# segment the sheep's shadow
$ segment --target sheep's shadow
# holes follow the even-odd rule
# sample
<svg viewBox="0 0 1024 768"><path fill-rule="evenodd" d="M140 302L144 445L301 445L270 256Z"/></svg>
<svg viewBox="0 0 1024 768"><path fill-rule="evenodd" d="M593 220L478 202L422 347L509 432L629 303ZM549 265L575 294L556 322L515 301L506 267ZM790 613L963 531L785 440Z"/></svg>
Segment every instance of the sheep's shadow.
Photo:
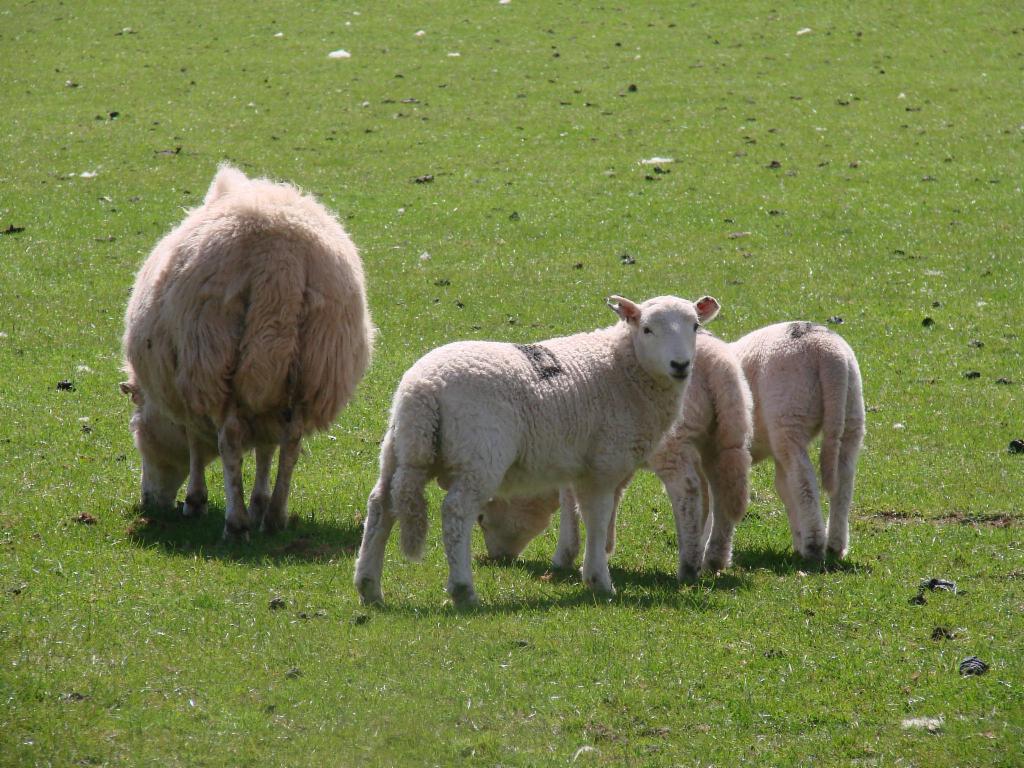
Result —
<svg viewBox="0 0 1024 768"><path fill-rule="evenodd" d="M192 557L198 555L208 558L255 564L284 561L322 561L355 555L362 536L362 528L354 523L348 525L292 516L286 530L273 535L253 531L248 542L226 542L222 539L224 508L211 502L207 514L195 519L181 516L180 505L173 511L155 513L135 506L126 515L129 519L127 539L140 547L155 548L171 555Z"/></svg>
<svg viewBox="0 0 1024 768"><path fill-rule="evenodd" d="M798 573L870 573L871 569L869 565L848 559L842 560L829 556L824 563L818 564L807 561L790 549L779 550L768 547L758 547L750 549L735 549L733 553L733 567L748 571L766 570L778 575L792 575Z"/></svg>

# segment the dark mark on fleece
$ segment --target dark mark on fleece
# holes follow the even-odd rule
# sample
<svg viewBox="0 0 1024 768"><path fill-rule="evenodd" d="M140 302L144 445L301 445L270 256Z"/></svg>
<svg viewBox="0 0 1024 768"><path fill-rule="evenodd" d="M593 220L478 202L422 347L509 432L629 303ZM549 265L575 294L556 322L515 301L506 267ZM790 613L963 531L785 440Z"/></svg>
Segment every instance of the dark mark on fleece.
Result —
<svg viewBox="0 0 1024 768"><path fill-rule="evenodd" d="M790 323L788 334L792 339L798 339L809 333L815 332L828 331L827 327L804 321Z"/></svg>
<svg viewBox="0 0 1024 768"><path fill-rule="evenodd" d="M538 344L516 344L515 347L524 354L540 379L545 380L562 374L563 370L555 356L546 348Z"/></svg>

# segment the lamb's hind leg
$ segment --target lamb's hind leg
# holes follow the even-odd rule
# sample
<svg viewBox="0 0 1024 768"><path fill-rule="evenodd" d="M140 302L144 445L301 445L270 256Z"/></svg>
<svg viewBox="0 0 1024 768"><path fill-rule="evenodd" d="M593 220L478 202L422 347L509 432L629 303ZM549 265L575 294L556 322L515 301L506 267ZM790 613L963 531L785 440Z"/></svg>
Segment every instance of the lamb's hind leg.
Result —
<svg viewBox="0 0 1024 768"><path fill-rule="evenodd" d="M454 604L459 607L472 607L480 603L473 584L471 549L473 527L485 504L496 488L480 488L478 484L467 478L459 478L454 480L442 504L441 510L443 543L449 567L447 590Z"/></svg>
<svg viewBox="0 0 1024 768"><path fill-rule="evenodd" d="M827 550L829 554L839 558L845 557L849 547L849 513L852 502L857 458L863 438L863 425L851 425L848 421L847 430L843 437L840 448L836 486L830 494L829 515L827 526Z"/></svg>
<svg viewBox="0 0 1024 768"><path fill-rule="evenodd" d="M208 501L208 491L205 479L205 463L203 459L203 452L198 440L190 429L187 436L189 453L189 478L182 513L184 517L198 517L206 514Z"/></svg>
<svg viewBox="0 0 1024 768"><path fill-rule="evenodd" d="M702 536L704 521L700 472L700 456L692 446L684 445L677 453L656 456L650 467L662 482L672 505L676 531L679 557L677 577L681 582L695 579L703 561L705 543Z"/></svg>
<svg viewBox="0 0 1024 768"><path fill-rule="evenodd" d="M355 568L354 580L362 605L383 603L381 580L386 544L397 518L392 509L387 479L382 475L371 492L367 504L367 515L364 526L363 536Z"/></svg>
<svg viewBox="0 0 1024 768"><path fill-rule="evenodd" d="M262 522L262 530L270 535L286 528L288 516L287 507L292 475L301 450L301 441L303 430L303 414L299 408L295 408L287 422L281 442L277 474L269 506Z"/></svg>
<svg viewBox="0 0 1024 768"><path fill-rule="evenodd" d="M579 522L577 504L575 496L570 487L563 487L560 492L560 510L558 543L552 562L553 567L564 570L568 570L573 568L579 552Z"/></svg>
<svg viewBox="0 0 1024 768"><path fill-rule="evenodd" d="M218 432L218 448L223 466L226 501L225 523L223 536L226 541L249 539L250 522L244 499L242 471L243 449L245 433L245 428L232 408L228 413Z"/></svg>
<svg viewBox="0 0 1024 768"><path fill-rule="evenodd" d="M796 439L782 439L777 446L773 442L773 450L776 466L776 486L787 509L794 546L799 555L812 562L819 563L823 561L825 550L825 526L822 518L817 479L804 442Z"/></svg>
<svg viewBox="0 0 1024 768"><path fill-rule="evenodd" d="M259 526L263 521L269 507L271 490L270 483L270 474L274 453L277 447L273 445L260 445L255 448L255 462L256 466L254 482L249 501L249 515L254 527Z"/></svg>
<svg viewBox="0 0 1024 768"><path fill-rule="evenodd" d="M703 569L713 573L731 566L733 534L736 526L745 515L749 498L749 484L750 454L746 448L734 448L722 451L712 459L704 463L713 502L713 525L711 535L704 558Z"/></svg>

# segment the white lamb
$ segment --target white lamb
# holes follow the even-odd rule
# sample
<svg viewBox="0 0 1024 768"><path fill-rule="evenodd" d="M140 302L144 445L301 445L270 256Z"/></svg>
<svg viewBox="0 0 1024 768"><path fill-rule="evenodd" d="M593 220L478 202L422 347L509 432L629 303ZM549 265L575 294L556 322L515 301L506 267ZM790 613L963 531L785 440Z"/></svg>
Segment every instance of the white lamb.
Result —
<svg viewBox="0 0 1024 768"><path fill-rule="evenodd" d="M794 550L809 561L821 562L827 553L842 559L849 548L848 517L852 500L856 463L865 432L865 417L860 370L854 352L841 336L822 325L801 321L778 323L752 332L730 345L741 363L754 399L754 437L751 448L754 463L772 456L775 464L775 486L787 510ZM827 528L822 516L818 485L808 453L808 445L820 432L821 440L819 461L822 483L830 498Z"/></svg>
<svg viewBox="0 0 1024 768"><path fill-rule="evenodd" d="M729 566L733 530L745 514L748 500L749 448L753 433L751 395L738 361L726 343L702 330L697 336L697 350L692 376L683 401L681 414L646 464L662 480L673 507L679 550L679 579L690 579L703 567L716 570ZM518 556L528 542L546 528L554 509L561 504L559 543L552 563L559 568L571 568L578 554L579 540L575 498L570 489L562 489L561 498L548 496L506 502L517 506L515 512L489 504L480 521L490 557L511 558ZM710 544L705 555L704 522L710 508L714 521ZM607 535L609 555L614 547L614 514ZM624 485L616 493L616 507Z"/></svg>
<svg viewBox="0 0 1024 768"><path fill-rule="evenodd" d="M158 243L138 273L127 309L123 344L128 380L121 385L137 406L130 422L142 460L142 504L160 508L170 508L186 475L190 478L182 513L188 516L206 512L205 466L219 454L223 462L226 497L225 538L247 536L251 525L272 533L286 525L290 481L304 434L327 428L350 398L369 364L373 331L366 303L362 266L356 248L337 220L318 202L289 185L249 178L233 167L220 168L202 204ZM241 467L244 451L256 448L256 474L248 511L244 502ZM281 448L277 476L271 496L269 474L276 448Z"/></svg>
<svg viewBox="0 0 1024 768"><path fill-rule="evenodd" d="M680 579L693 576L703 554L703 570L714 572L730 565L732 529L745 514L748 492L746 464L771 457L776 461L776 486L787 510L795 552L817 563L828 553L843 558L848 552L848 516L852 498L856 462L865 431L861 376L854 352L840 336L823 326L801 321L776 324L753 332L728 346L716 341L715 352L708 348L711 335L700 334L693 378L684 401L683 420L672 428L648 464L665 483L675 514L680 553ZM556 502L549 498L515 500L516 508L493 516L486 510L481 522L490 555L513 558L546 527ZM572 492L562 489L559 545L552 563L557 567L571 568L578 550L578 525ZM821 515L818 486L806 448L820 432L822 436L820 455L822 482L830 496L827 530ZM714 505L710 542L705 553L703 525L707 510L709 484ZM716 378L704 377L702 365L731 358L735 362L719 365ZM753 436L750 431L749 399L753 395ZM502 521L510 518L523 520L513 530ZM741 446L749 442L751 455L745 458ZM711 419L707 418L709 401L715 405ZM703 489L703 512L698 503ZM528 512L515 518L520 507ZM738 377L736 363L743 367Z"/></svg>
<svg viewBox="0 0 1024 768"><path fill-rule="evenodd" d="M472 528L489 499L516 496L538 496L564 485L572 486L588 528L582 578L594 591L613 593L605 549L605 536L613 511L615 490L645 461L677 414L693 359L698 324L713 319L720 306L709 296L694 303L674 297L661 297L639 304L614 296L609 303L623 321L608 328L528 345L491 342L461 342L438 347L408 369L397 389L381 450L379 479L368 500L368 515L353 579L364 604L382 601L381 578L386 541L396 520L401 520L401 545L407 557L421 557L428 523L424 486L433 477L448 491L441 509L444 546L449 565L448 592L456 604L476 604L470 553Z"/></svg>

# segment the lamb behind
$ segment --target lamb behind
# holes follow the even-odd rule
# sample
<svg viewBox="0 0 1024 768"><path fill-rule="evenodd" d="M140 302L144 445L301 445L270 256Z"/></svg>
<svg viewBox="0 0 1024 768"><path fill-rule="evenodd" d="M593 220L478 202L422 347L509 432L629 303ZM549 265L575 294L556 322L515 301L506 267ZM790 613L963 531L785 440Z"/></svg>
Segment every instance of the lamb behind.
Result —
<svg viewBox="0 0 1024 768"><path fill-rule="evenodd" d="M775 486L787 510L794 550L809 561L823 561L826 551L839 558L846 556L849 545L848 520L854 486L856 463L865 432L865 417L860 370L853 351L842 337L824 326L802 321L774 324L748 334L732 344L754 396L754 437L751 448L754 463L771 456L775 462ZM822 518L818 484L808 454L808 445L821 432L820 465L822 484L830 497L827 527Z"/></svg>
<svg viewBox="0 0 1024 768"><path fill-rule="evenodd" d="M528 345L488 342L461 342L443 346L425 355L406 372L396 391L389 425L381 447L381 475L368 500L368 512L354 579L363 602L382 601L380 582L385 546L394 523L400 519L402 551L414 559L422 554L427 524L424 486L433 477L448 491L441 510L444 545L449 565L448 591L455 603L476 603L470 564L471 532L488 499L515 496L540 496L563 485L572 486L588 526L582 578L594 590L613 593L604 541L612 513L614 492L657 445L679 408L693 358L697 324L711 320L718 311L718 301L706 296L695 304L675 297L661 297L639 304L614 296L610 304L623 321L612 327Z"/></svg>
<svg viewBox="0 0 1024 768"><path fill-rule="evenodd" d="M290 185L250 178L226 165L219 170L202 204L158 243L138 273L126 313L123 345L128 379L121 386L137 405L130 424L143 461L142 502L149 506L170 508L186 475L190 477L183 512L190 516L206 512L205 466L219 453L223 461L227 504L224 537L247 536L251 524L272 533L286 524L289 483L303 435L327 428L351 397L370 361L373 331L366 303L363 273L356 247L334 217L322 206ZM243 496L241 465L244 451L256 447L256 478L247 511ZM281 447L277 477L271 497L269 482L270 468L276 448Z"/></svg>

